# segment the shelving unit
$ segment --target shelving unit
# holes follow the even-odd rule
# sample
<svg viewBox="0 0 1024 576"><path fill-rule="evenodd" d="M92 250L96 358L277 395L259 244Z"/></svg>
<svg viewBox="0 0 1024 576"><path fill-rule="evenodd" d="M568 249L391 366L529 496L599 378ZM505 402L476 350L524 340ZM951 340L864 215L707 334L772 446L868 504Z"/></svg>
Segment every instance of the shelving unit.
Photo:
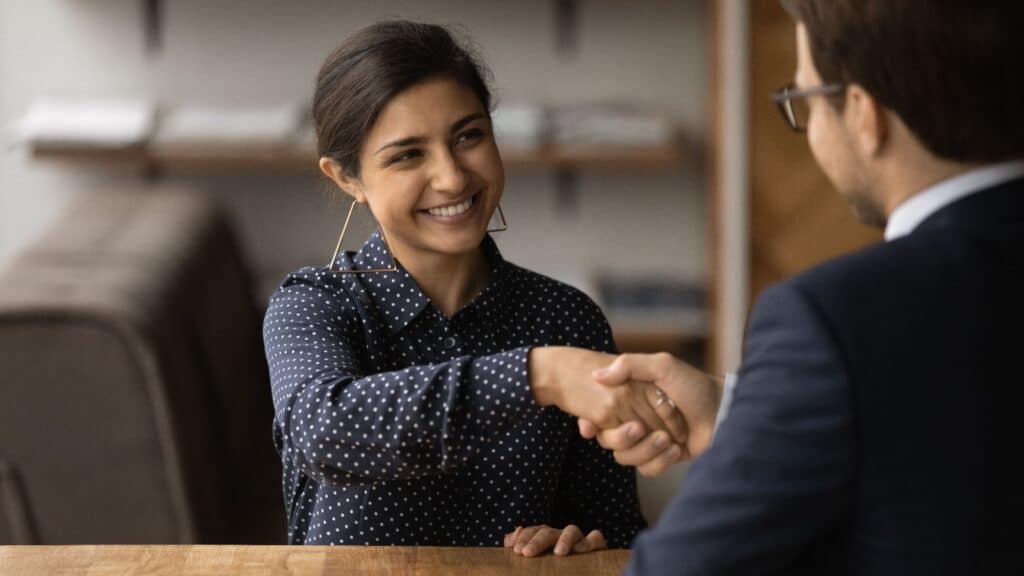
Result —
<svg viewBox="0 0 1024 576"><path fill-rule="evenodd" d="M159 130L155 138L134 146L118 148L98 148L90 146L29 146L29 153L33 160L47 164L118 170L143 175L151 181L169 174L188 173L192 175L253 173L319 176L316 153L307 139L268 144L222 145L217 144L163 145ZM500 146L506 169L535 171L552 178L555 195L553 207L559 218L570 220L576 216L590 180L582 175L621 172L639 175L671 173L689 168L694 159L689 152L695 143L681 137L664 145L643 147L615 146L568 146L548 144L530 148ZM622 351L641 352L664 350L693 358L706 348L707 334L690 326L668 326L664 323L612 322L616 340ZM590 8L577 0L550 0L553 18L554 47L560 59L568 63L581 56L582 15ZM165 0L139 0L143 45L148 57L159 58L164 47L168 11L175 8Z"/></svg>

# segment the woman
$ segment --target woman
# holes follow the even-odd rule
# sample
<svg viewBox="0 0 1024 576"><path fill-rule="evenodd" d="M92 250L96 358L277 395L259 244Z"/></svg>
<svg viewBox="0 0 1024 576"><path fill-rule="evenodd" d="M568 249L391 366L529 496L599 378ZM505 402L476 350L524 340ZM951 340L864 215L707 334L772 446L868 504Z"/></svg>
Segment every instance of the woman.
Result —
<svg viewBox="0 0 1024 576"><path fill-rule="evenodd" d="M504 172L491 129L489 92L477 62L442 27L408 22L385 22L357 32L325 61L317 80L314 107L321 170L358 205L367 205L380 226L358 253L338 253L328 268L305 268L289 276L271 300L263 328L276 410L274 438L284 464L284 487L291 543L515 546L516 551L530 556L552 550L560 554L609 546L626 547L644 524L637 502L634 471L617 466L612 456L578 435L572 413L609 427L632 420L682 436L681 416L650 407L658 397L650 384L606 388L575 376L609 364L614 346L608 325L596 305L579 291L504 261L486 230L503 192Z"/></svg>

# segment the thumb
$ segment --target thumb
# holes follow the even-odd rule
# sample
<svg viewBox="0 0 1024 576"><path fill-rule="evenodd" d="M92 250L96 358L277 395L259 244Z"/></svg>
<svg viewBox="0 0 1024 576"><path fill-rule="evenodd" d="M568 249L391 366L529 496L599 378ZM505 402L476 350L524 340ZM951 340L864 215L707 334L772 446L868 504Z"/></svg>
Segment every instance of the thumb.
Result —
<svg viewBox="0 0 1024 576"><path fill-rule="evenodd" d="M583 438L590 439L595 438L599 431L597 426L588 420L580 418L578 421L579 432Z"/></svg>
<svg viewBox="0 0 1024 576"><path fill-rule="evenodd" d="M624 384L631 379L631 366L627 355L624 354L619 356L609 365L603 368L596 370L592 373L592 377L599 383L606 386L616 386Z"/></svg>

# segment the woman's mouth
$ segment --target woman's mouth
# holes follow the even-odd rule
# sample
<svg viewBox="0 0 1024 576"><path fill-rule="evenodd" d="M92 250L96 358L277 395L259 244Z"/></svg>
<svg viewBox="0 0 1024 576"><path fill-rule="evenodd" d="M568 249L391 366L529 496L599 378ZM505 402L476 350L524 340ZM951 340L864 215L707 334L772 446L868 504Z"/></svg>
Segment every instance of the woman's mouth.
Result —
<svg viewBox="0 0 1024 576"><path fill-rule="evenodd" d="M460 203L431 208L420 211L428 214L436 220L445 223L455 223L460 222L468 217L474 210L478 203L480 193L478 192Z"/></svg>

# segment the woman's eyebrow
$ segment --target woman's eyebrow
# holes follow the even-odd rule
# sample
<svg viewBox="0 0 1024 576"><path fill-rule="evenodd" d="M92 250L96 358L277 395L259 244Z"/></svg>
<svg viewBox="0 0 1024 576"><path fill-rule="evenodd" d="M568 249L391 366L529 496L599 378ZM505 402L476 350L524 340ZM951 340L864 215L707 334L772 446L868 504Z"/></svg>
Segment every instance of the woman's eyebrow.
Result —
<svg viewBox="0 0 1024 576"><path fill-rule="evenodd" d="M486 118L486 114L482 113L472 113L465 116L454 123L453 124L450 129L450 132L453 133L458 131L468 124L474 121L479 119Z"/></svg>
<svg viewBox="0 0 1024 576"><path fill-rule="evenodd" d="M376 155L388 148L409 146L416 144L420 144L426 141L426 138L422 136L412 136L390 142L384 145L374 153Z"/></svg>

